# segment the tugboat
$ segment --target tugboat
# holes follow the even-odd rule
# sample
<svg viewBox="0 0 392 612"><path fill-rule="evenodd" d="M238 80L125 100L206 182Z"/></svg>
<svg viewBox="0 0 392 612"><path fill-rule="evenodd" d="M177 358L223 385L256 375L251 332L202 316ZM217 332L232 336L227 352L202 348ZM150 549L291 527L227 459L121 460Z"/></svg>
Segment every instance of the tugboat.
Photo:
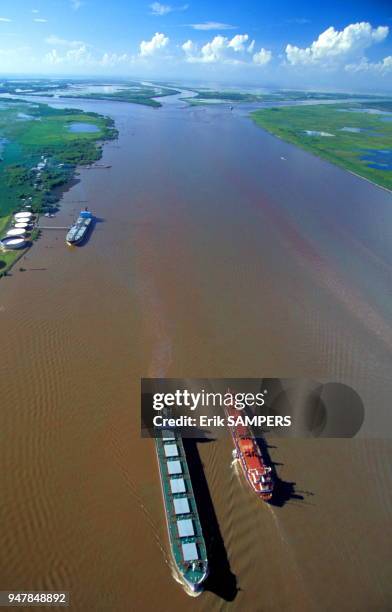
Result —
<svg viewBox="0 0 392 612"><path fill-rule="evenodd" d="M197 506L181 436L172 430L164 430L161 435L155 441L164 506L170 546L173 560L178 574L182 582L194 593L200 592L208 574L208 563L206 547L198 512Z"/></svg>
<svg viewBox="0 0 392 612"><path fill-rule="evenodd" d="M76 245L81 243L87 236L88 232L92 225L93 217L92 213L87 208L81 211L77 220L71 227L68 232L66 236L66 243L69 245Z"/></svg>

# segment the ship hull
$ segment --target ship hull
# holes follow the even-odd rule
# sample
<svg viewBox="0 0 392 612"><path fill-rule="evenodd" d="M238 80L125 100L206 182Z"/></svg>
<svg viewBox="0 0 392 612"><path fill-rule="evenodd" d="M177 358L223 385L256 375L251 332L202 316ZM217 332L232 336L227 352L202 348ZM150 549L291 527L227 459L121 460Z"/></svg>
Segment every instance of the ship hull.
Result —
<svg viewBox="0 0 392 612"><path fill-rule="evenodd" d="M228 425L233 442L234 448L233 454L239 461L243 474L248 485L254 494L264 501L267 502L271 500L273 495L273 483L270 475L271 469L265 465L257 443L252 431L247 427L240 427ZM239 415L235 409L225 408L226 417ZM267 485L261 482L262 477L267 478L269 484Z"/></svg>
<svg viewBox="0 0 392 612"><path fill-rule="evenodd" d="M75 223L69 230L66 236L66 243L70 246L79 245L85 241L87 237L92 226L93 217L89 211L82 211L80 215Z"/></svg>
<svg viewBox="0 0 392 612"><path fill-rule="evenodd" d="M79 234L77 238L71 238L67 236L66 238L66 242L69 246L76 245L80 245L87 237L90 229L90 225L86 226L85 230L83 232L79 232Z"/></svg>
<svg viewBox="0 0 392 612"><path fill-rule="evenodd" d="M192 487L182 442L180 438L176 436L175 441L179 450L178 459L181 463L183 470L181 474L186 484L187 497L190 507L189 512L179 516L179 520L191 519L195 532L190 536L181 538L175 526L178 516L173 513L173 500L181 498L181 494L171 494L169 485L170 479L167 474L167 465L164 458L164 444L160 438L155 439L155 444L166 523L171 553L177 576L186 587L193 593L197 593L203 591L203 585L208 575L208 564L205 544ZM192 562L186 562L183 557L181 546L181 541L187 544L196 543L198 552L198 559Z"/></svg>

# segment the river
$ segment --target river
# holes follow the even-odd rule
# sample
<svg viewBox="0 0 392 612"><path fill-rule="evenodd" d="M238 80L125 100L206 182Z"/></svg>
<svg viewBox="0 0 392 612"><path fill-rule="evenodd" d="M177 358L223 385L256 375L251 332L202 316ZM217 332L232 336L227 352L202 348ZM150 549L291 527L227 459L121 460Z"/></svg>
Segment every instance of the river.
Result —
<svg viewBox="0 0 392 612"><path fill-rule="evenodd" d="M392 205L390 193L279 140L254 125L242 111L225 106L189 107L175 97L164 99L160 110L122 103L71 100L67 105L111 115L119 131L119 140L105 144L101 162L110 169L81 169L74 185L63 196L60 213L46 225L69 225L81 207L87 205L99 219L85 247L66 248L63 231L47 230L11 275L0 281L1 371L1 589L69 589L72 610L234 610L271 611L388 610L392 604L390 546L386 533L392 517L392 442L378 438L386 428L391 394L392 309L390 296L392 261ZM270 507L253 498L231 466L230 440L200 444L195 459L205 493L205 514L215 553L208 591L193 600L173 581L153 442L140 437L139 397L141 376L200 377L294 377L341 382L353 387L363 400L366 416L363 430L354 440L280 439L270 451L280 477L296 494L280 506Z"/></svg>

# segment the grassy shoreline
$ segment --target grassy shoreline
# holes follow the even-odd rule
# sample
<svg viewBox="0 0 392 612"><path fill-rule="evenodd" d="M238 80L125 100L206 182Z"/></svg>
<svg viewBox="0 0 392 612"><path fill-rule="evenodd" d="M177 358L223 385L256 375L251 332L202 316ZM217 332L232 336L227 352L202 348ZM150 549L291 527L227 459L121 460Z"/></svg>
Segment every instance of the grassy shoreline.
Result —
<svg viewBox="0 0 392 612"><path fill-rule="evenodd" d="M392 191L392 172L380 162L388 160L392 139L392 123L385 119L389 116L377 112L384 111L389 109L388 103L372 104L362 104L340 105L318 105L262 109L251 113L251 117L256 124L270 133L358 176L388 191ZM376 114L364 112L369 106Z"/></svg>
<svg viewBox="0 0 392 612"><path fill-rule="evenodd" d="M12 214L28 205L36 215L49 211L55 211L62 192L74 177L78 166L91 164L101 158L103 142L116 138L118 133L111 118L94 113L89 113L74 109L56 109L44 104L34 104L20 100L0 102L0 133L1 153L0 176L0 238L3 237L12 220ZM23 251L1 251L0 256L0 276L5 275L20 257ZM30 246L38 236L34 235L30 240Z"/></svg>
<svg viewBox="0 0 392 612"><path fill-rule="evenodd" d="M95 100L117 102L124 102L148 106L155 108L161 107L162 105L156 98L158 98L181 93L174 89L167 89L156 92L153 88L149 87L140 88L140 91L136 92L131 89L123 89L113 93L108 93L64 94L64 98L74 99Z"/></svg>

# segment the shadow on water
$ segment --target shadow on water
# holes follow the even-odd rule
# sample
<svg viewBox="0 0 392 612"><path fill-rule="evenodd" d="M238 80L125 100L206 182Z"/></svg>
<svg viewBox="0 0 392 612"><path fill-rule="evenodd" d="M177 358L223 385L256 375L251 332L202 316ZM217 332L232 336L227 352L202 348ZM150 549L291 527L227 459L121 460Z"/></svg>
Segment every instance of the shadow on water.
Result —
<svg viewBox="0 0 392 612"><path fill-rule="evenodd" d="M232 573L217 518L204 472L203 466L197 446L197 439L183 439L184 447L187 458L192 483L197 502L198 510L201 523L206 544L210 573L205 583L205 590L210 591L227 601L233 601L238 591L236 576Z"/></svg>
<svg viewBox="0 0 392 612"><path fill-rule="evenodd" d="M282 463L274 462L271 458L269 450L271 448L277 448L274 446L268 445L265 439L257 436L257 442L264 458L266 464L272 468L272 472L274 484L274 490L272 498L268 503L273 506L282 507L287 503L294 500L305 502L305 497L302 493L306 494L308 496L315 495L311 492L303 492L296 491L296 482L285 481L280 478L276 467L284 465Z"/></svg>

